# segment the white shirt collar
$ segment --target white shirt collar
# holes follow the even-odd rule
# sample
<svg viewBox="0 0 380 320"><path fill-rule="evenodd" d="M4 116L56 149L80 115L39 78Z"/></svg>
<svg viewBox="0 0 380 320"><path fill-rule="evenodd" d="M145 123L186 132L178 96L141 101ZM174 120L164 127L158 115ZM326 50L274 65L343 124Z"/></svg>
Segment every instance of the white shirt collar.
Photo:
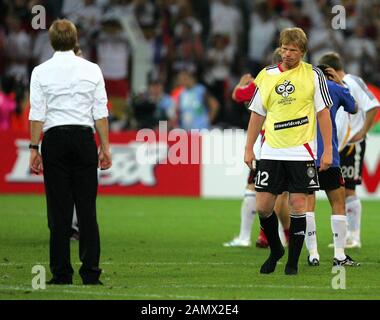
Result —
<svg viewBox="0 0 380 320"><path fill-rule="evenodd" d="M74 52L71 50L67 51L55 51L54 55L52 56L54 57L69 56L75 56Z"/></svg>

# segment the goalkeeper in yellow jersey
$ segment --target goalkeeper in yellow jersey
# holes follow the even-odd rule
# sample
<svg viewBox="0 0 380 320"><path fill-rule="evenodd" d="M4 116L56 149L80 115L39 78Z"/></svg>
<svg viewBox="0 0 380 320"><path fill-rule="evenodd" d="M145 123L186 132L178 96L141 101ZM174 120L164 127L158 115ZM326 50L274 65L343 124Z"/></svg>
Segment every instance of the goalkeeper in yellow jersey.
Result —
<svg viewBox="0 0 380 320"><path fill-rule="evenodd" d="M265 130L261 151L261 158L256 175L257 208L262 228L267 237L270 248L270 255L261 267L260 272L266 274L274 272L278 260L283 256L285 251L281 243L278 233L278 221L273 211L276 197L284 191L289 191L290 219L288 260L285 266L285 274L293 275L298 273L298 262L305 236L306 226L306 204L307 194L319 189L318 177L315 164L317 144L317 119L321 130L324 148L324 152L320 161L320 170L325 170L329 168L332 162L332 129L329 110L332 101L328 91L325 77L321 71L309 64L301 61L307 49L307 38L303 30L299 28L288 28L281 31L279 43L281 49L282 63L264 68L255 79L256 90L248 108L252 111L248 127L245 155L245 162L252 170L252 163L255 159L253 148L254 143L263 125Z"/></svg>

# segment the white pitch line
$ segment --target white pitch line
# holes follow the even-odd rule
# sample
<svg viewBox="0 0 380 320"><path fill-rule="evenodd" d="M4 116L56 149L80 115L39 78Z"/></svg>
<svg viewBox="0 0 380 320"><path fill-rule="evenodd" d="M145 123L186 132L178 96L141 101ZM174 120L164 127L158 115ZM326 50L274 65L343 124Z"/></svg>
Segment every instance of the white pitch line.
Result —
<svg viewBox="0 0 380 320"><path fill-rule="evenodd" d="M180 295L176 295L168 294L170 295L156 294L134 294L116 293L104 292L82 291L78 291L65 289L61 290L54 290L50 289L42 290L34 290L30 287L24 287L4 286L0 285L0 290L11 291L25 291L33 293L60 293L77 294L98 296L121 297L131 297L154 298L162 298L185 299L193 299L198 300L209 299L214 300L218 298L205 296L201 297L202 296Z"/></svg>
<svg viewBox="0 0 380 320"><path fill-rule="evenodd" d="M120 297L129 298L133 297L146 299L149 298L155 298L164 300L168 298L175 299L183 299L206 300L221 300L218 298L207 296L178 295L173 295L153 294L135 294L115 293L105 292L83 291L78 291L65 289L61 290L54 290L50 289L44 290L34 290L29 287L24 287L6 286L0 285L0 290L7 291L25 291L29 293L61 293L74 294L95 296L108 297ZM247 300L252 299L252 297L239 297L240 300ZM303 287L307 287L308 290L315 287L307 286L301 286ZM298 298L287 297L290 301ZM300 287L292 287L288 287L294 289ZM359 295L359 296L368 297L365 295ZM269 287L267 286L257 286L260 287ZM318 286L314 288L319 288ZM357 295L354 297L359 297Z"/></svg>
<svg viewBox="0 0 380 320"><path fill-rule="evenodd" d="M240 289L261 288L286 289L332 289L331 286L320 286L298 285L295 286L291 285L263 285L265 284L260 285L250 284L245 285L223 284L206 284L202 285L202 284L196 285L198 284L192 285L193 284L186 285L182 285L171 284L167 285L141 285L122 287L112 286L112 288L117 289L130 289L165 288L170 288L183 289L187 288L192 289L202 289L213 288L222 289L227 288L225 289L232 288ZM361 286L359 287L350 287L350 289L380 289L380 286Z"/></svg>
<svg viewBox="0 0 380 320"><path fill-rule="evenodd" d="M118 290L141 289L211 289L257 289L282 289L321 290L332 290L331 286L317 286L299 285L301 286L293 285L283 285L253 284L242 285L236 284L218 284L182 285L170 284L168 285L138 285L134 286L128 285L127 287L111 286L110 288ZM20 291L24 290L27 291L35 291L30 287L22 287L6 286L0 285L0 290L12 290L12 289ZM172 295L160 295L160 297L171 297L180 299L184 298L193 299L214 299L209 297L184 296ZM370 289L376 290L380 289L380 286L365 286L355 287L351 286L347 289L353 290L358 289ZM85 294L91 291L77 291L65 289L67 291L57 291L48 289L49 292L61 292ZM140 294L109 293L105 292L104 295L129 296L145 296ZM83 289L84 287L80 285L70 285L71 288L79 288ZM103 295L99 293L93 293L95 294ZM106 285L104 288L108 288Z"/></svg>
<svg viewBox="0 0 380 320"><path fill-rule="evenodd" d="M49 262L2 262L4 263L0 263L0 267L3 266L19 266L28 265L32 266L37 265L49 265ZM102 262L101 265L110 265L115 264L112 262ZM80 265L83 263L79 262L76 262L71 264L75 265Z"/></svg>
<svg viewBox="0 0 380 320"><path fill-rule="evenodd" d="M157 266L164 265L174 265L172 266L181 265L213 265L220 266L227 265L250 266L254 266L261 265L262 262L116 262L118 263L113 262L109 262L101 262L99 266L106 265L119 265L117 266L126 265L141 265L150 266L159 265ZM40 264L41 265L49 265L49 262L4 262L0 264L0 266L16 266L29 265L31 266ZM360 261L362 266L369 265L380 265L380 262L366 262ZM323 265L332 263L326 261L322 261L319 263ZM81 265L81 262L76 262L72 265ZM279 265L285 264L280 261L278 264Z"/></svg>

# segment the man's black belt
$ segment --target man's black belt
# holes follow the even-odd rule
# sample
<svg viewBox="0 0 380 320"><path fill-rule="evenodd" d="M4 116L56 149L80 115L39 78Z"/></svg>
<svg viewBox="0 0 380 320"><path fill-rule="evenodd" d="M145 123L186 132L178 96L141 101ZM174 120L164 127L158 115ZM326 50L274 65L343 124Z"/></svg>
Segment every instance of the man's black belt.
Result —
<svg viewBox="0 0 380 320"><path fill-rule="evenodd" d="M62 125L58 126L55 126L49 129L44 133L46 133L58 130L62 130L73 131L81 130L86 131L93 132L92 128L88 126L82 125Z"/></svg>

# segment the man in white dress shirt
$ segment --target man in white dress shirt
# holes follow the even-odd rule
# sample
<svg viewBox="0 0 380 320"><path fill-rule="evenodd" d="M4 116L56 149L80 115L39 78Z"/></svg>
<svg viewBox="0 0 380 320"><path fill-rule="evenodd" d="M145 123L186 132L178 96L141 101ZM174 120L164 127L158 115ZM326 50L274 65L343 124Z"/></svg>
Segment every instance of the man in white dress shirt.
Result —
<svg viewBox="0 0 380 320"><path fill-rule="evenodd" d="M73 50L77 41L77 32L75 27L69 20L56 20L49 29L50 42L55 51L54 56L49 60L35 68L32 73L30 87L30 102L31 106L29 118L31 127L30 162L31 170L37 174L43 170L47 204L48 224L50 231L50 267L53 277L47 284L72 284L73 269L70 260L70 234L74 204L77 211L79 226L81 233L79 248L80 259L82 263L79 273L84 284L101 284L99 278L102 271L99 267L100 253L100 240L96 214L96 201L98 181L97 168L106 169L111 168L112 162L109 147L107 97L102 73L97 65L75 55ZM99 155L94 137L95 128L98 133L100 141ZM39 144L42 131L44 133L40 155Z"/></svg>

